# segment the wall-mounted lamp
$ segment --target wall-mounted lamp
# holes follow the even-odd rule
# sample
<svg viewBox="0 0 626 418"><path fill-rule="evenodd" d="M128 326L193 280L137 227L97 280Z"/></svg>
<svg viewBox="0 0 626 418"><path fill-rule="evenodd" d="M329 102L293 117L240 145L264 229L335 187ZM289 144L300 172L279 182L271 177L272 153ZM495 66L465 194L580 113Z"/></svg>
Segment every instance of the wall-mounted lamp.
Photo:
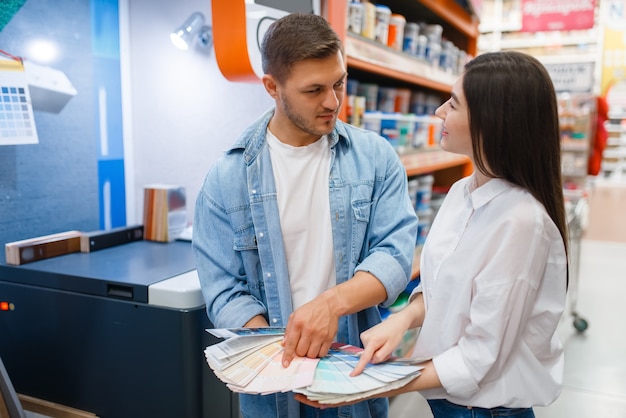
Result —
<svg viewBox="0 0 626 418"><path fill-rule="evenodd" d="M194 12L189 17L182 25L170 34L171 40L175 46L183 50L187 50L197 36L197 44L202 48L210 48L212 45L212 34L211 27L205 24L205 18L203 14L199 12Z"/></svg>

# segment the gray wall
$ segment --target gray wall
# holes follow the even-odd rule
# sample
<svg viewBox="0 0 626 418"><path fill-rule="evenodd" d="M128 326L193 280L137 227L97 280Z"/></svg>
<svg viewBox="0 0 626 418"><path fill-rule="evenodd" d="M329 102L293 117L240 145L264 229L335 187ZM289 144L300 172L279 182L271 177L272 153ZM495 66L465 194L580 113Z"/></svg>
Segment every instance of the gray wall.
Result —
<svg viewBox="0 0 626 418"><path fill-rule="evenodd" d="M128 28L122 24L121 56L126 188L127 224L142 223L143 185L154 183L179 184L187 189L188 221L193 220L193 207L197 193L208 169L246 126L273 103L260 83L232 83L220 74L213 53L201 53L195 50L182 51L174 48L168 34L194 11L201 11L210 21L211 13L210 1L120 0L120 15L128 21ZM98 205L98 141L96 134L92 73L89 14L90 0L28 0L0 34L0 48L16 55L23 54L24 42L32 36L41 35L57 38L69 53L52 66L65 72L79 92L59 114L35 113L40 143L36 145L0 146L0 245L16 240L73 229L89 231L98 229L101 222ZM5 260L1 251L0 262Z"/></svg>
<svg viewBox="0 0 626 418"><path fill-rule="evenodd" d="M78 91L60 113L34 112L39 139L38 145L0 146L0 243L2 247L0 261L4 261L4 243L25 238L73 229L84 230L99 229L98 195L97 152L94 129L92 81L91 40L89 13L89 0L65 0L53 3L43 0L30 0L25 3L15 16L0 33L0 49L18 56L27 55L26 47L32 39L43 37L54 40L61 46L59 59L49 65L64 72Z"/></svg>
<svg viewBox="0 0 626 418"><path fill-rule="evenodd" d="M204 54L194 50L181 51L174 47L169 40L169 33L195 11L201 11L210 21L211 15L210 1L190 0L176 2L165 0L130 0L130 63L132 108L132 143L134 150L134 177L135 202L134 217L140 221L143 205L143 186L150 183L163 183L184 185L187 191L189 220L192 220L195 198L208 169L243 129L274 103L259 83L235 83L227 81L220 73L213 53ZM129 223L134 214L128 213Z"/></svg>

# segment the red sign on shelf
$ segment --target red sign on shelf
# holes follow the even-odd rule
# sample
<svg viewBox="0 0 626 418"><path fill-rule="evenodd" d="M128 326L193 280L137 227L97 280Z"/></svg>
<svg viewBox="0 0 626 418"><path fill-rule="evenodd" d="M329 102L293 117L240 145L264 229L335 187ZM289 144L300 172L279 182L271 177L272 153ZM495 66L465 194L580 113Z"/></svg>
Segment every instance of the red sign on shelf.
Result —
<svg viewBox="0 0 626 418"><path fill-rule="evenodd" d="M552 31L557 30L570 30L589 29L594 26L594 20L595 0L522 0L522 32Z"/></svg>

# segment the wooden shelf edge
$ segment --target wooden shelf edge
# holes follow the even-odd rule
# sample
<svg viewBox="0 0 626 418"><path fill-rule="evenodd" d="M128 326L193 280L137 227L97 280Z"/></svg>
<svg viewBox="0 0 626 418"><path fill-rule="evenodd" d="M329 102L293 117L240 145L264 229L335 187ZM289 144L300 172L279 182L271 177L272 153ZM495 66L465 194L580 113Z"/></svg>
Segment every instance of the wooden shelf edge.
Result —
<svg viewBox="0 0 626 418"><path fill-rule="evenodd" d="M418 2L425 6L442 19L447 22L469 38L477 39L479 35L479 22L453 0L418 0Z"/></svg>
<svg viewBox="0 0 626 418"><path fill-rule="evenodd" d="M380 75L442 92L449 93L457 77L456 75L442 71L417 58L402 52L396 51L354 34L350 33L346 38L344 44L347 57L348 70L352 68Z"/></svg>
<svg viewBox="0 0 626 418"><path fill-rule="evenodd" d="M403 81L423 87L442 92L447 93L451 92L451 85L426 78L410 74L397 70L371 63L360 58L348 56L348 67L370 72L383 76Z"/></svg>
<svg viewBox="0 0 626 418"><path fill-rule="evenodd" d="M399 156L405 168L409 177L429 173L448 168L460 166L471 166L471 161L467 156L449 153L440 149L434 150L426 150Z"/></svg>

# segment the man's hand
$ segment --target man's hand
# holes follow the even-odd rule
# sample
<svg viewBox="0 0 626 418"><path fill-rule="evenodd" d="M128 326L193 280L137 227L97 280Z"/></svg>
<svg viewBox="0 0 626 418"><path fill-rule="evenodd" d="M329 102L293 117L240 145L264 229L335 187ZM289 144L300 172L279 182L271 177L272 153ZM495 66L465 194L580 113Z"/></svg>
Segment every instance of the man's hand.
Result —
<svg viewBox="0 0 626 418"><path fill-rule="evenodd" d="M283 343L284 349L282 360L283 367L287 367L296 355L303 357L315 358L325 356L328 352L337 332L339 316L337 307L339 303L334 295L336 288L324 293L315 299L299 308L290 315L287 325Z"/></svg>
<svg viewBox="0 0 626 418"><path fill-rule="evenodd" d="M352 314L382 302L387 298L386 289L378 279L369 272L358 271L351 279L326 291L310 302L302 306L291 314L288 320L284 341L283 366L287 367L296 355L309 358L322 357L326 355L337 333L339 317Z"/></svg>

